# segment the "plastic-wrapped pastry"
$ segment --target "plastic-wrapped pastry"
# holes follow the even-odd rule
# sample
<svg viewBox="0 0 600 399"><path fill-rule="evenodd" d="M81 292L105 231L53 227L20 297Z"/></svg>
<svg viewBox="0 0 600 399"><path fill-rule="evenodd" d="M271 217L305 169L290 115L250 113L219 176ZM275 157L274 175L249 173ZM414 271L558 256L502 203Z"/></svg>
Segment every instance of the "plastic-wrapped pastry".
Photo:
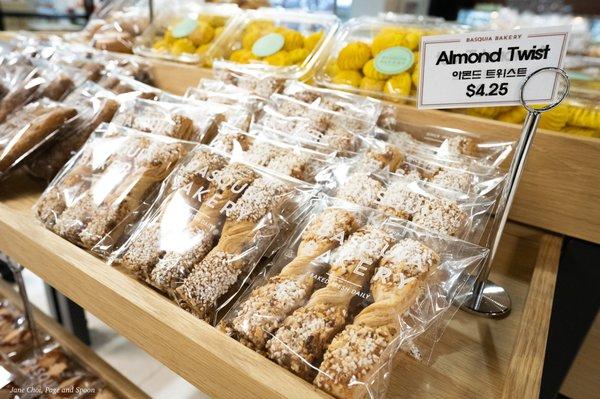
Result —
<svg viewBox="0 0 600 399"><path fill-rule="evenodd" d="M103 124L86 144L77 156L72 159L43 194L36 207L37 215L48 228L76 244L90 249L104 237L110 233L113 240L117 240L122 233L116 226L125 227L124 221L139 218L145 200L154 195L162 180L167 177L179 161L191 147L190 143L179 142L168 138L147 135L118 126Z"/></svg>
<svg viewBox="0 0 600 399"><path fill-rule="evenodd" d="M341 85L345 85L355 87L359 87L361 83L362 79L362 75L358 72L353 70L340 70L332 79L333 83Z"/></svg>
<svg viewBox="0 0 600 399"><path fill-rule="evenodd" d="M321 388L339 398L352 398L356 392L366 391L365 381L374 373L384 357L386 349L397 339L400 328L399 318L414 304L420 294L426 276L438 266L440 259L438 254L418 241L410 238L406 238L399 241L383 255L380 266L371 281L371 291L374 302L361 311L354 319L340 334L336 335L325 353L314 383Z"/></svg>
<svg viewBox="0 0 600 399"><path fill-rule="evenodd" d="M328 282L326 286L314 292L306 304L289 315L266 345L268 357L305 379L312 380L316 372L311 365L322 356L331 340L345 325L349 317L350 302L354 297L354 290L368 281L385 249L393 243L393 237L386 232L375 227L369 226L356 231L339 249L331 265Z"/></svg>
<svg viewBox="0 0 600 399"><path fill-rule="evenodd" d="M10 118L0 125L0 176L30 155L42 145L52 138L62 125L77 115L76 109L46 100L32 103L19 110Z"/></svg>
<svg viewBox="0 0 600 399"><path fill-rule="evenodd" d="M234 312L230 319L220 325L226 332L254 350L263 352L267 341L280 326L285 318L295 310L306 302L312 293L315 283L310 273L314 266L311 264L315 259L343 243L346 237L356 229L360 218L355 209L331 206L325 209L311 220L302 233L295 257L281 269L280 273L269 278L263 285L256 288L241 304Z"/></svg>

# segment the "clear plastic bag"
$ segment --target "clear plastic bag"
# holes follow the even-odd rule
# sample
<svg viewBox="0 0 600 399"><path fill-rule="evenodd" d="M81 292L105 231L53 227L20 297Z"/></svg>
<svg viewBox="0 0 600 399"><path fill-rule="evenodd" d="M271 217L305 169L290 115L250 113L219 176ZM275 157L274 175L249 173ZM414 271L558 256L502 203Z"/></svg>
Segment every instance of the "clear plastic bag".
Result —
<svg viewBox="0 0 600 399"><path fill-rule="evenodd" d="M85 248L92 249L109 231L115 241L122 232L115 227L122 225L126 221L132 223L144 213L145 207L157 193L161 183L171 172L182 158L195 144L176 140L163 136L150 135L112 124L102 124L82 148L64 167L44 192L35 207L36 214L42 223L50 230L72 242Z"/></svg>
<svg viewBox="0 0 600 399"><path fill-rule="evenodd" d="M11 170L33 155L49 142L54 139L62 126L73 123L77 116L76 108L45 99L41 99L16 110L11 116L0 125L0 179L6 177Z"/></svg>
<svg viewBox="0 0 600 399"><path fill-rule="evenodd" d="M248 108L252 112L256 111L262 108L266 100L242 88L219 81L214 80L202 79L197 88L192 87L187 89L185 96L196 100L220 103L228 105L241 105Z"/></svg>
<svg viewBox="0 0 600 399"><path fill-rule="evenodd" d="M293 179L219 155L215 150L200 145L165 183L158 199L124 244L114 251L110 262L123 266L141 279L176 299L181 306L208 322L213 323L223 315L223 310L235 297L247 281L251 279L262 256L294 219L295 214L302 211L313 192L312 187Z"/></svg>
<svg viewBox="0 0 600 399"><path fill-rule="evenodd" d="M282 89L285 79L274 75L259 71L252 71L246 70L237 65L229 63L225 63L216 61L213 65L213 71L216 79L221 81L227 84L236 86L265 99L267 99L274 93L278 92Z"/></svg>
<svg viewBox="0 0 600 399"><path fill-rule="evenodd" d="M215 122L214 114L207 113L204 109L193 104L177 103L139 99L135 99L124 102L113 120L114 123L148 133L167 136L178 139L201 142Z"/></svg>
<svg viewBox="0 0 600 399"><path fill-rule="evenodd" d="M339 112L350 117L363 120L369 125L375 126L381 112L382 106L382 102L373 98L338 91L314 87L294 80L289 80L285 84L282 94L292 97L296 99L312 105L325 108L335 112Z"/></svg>
<svg viewBox="0 0 600 399"><path fill-rule="evenodd" d="M373 391L368 387L373 379L389 379L390 360L399 350L401 342L409 336L413 338L436 322L444 318L454 298L464 285L464 276L481 265L488 251L484 248L422 229L410 222L384 218L376 212L323 196L316 202L309 218L297 228L286 245L286 249L277 254L266 276L255 281L222 320L220 328L232 337L328 392L341 398L362 396ZM384 392L378 392L373 398L381 398Z"/></svg>
<svg viewBox="0 0 600 399"><path fill-rule="evenodd" d="M234 4L200 4L193 2L186 1L174 8L161 12L137 40L134 49L134 53L147 57L151 57L196 64L209 65L210 61L210 56L214 51L214 46L222 35L232 34L235 30L236 18L242 13L241 9Z"/></svg>
<svg viewBox="0 0 600 399"><path fill-rule="evenodd" d="M150 100L157 100L160 96L162 92L161 90L137 80L129 76L110 72L102 77L98 84L114 93L118 95L120 100L124 101L128 99L140 98Z"/></svg>
<svg viewBox="0 0 600 399"><path fill-rule="evenodd" d="M149 24L149 15L148 6L146 2L138 0L117 0L105 3L103 7L99 8L91 17L85 29L81 32L77 34L67 36L67 40L75 40L87 42L97 49L123 53L132 53L135 38L143 32ZM160 4L155 4L155 8L160 9Z"/></svg>
<svg viewBox="0 0 600 399"><path fill-rule="evenodd" d="M472 164L479 168L488 167L495 168L500 166L509 159L515 145L515 141L497 141L491 142L481 141L476 133L467 132L456 129L444 128L438 126L424 125L416 125L402 121L402 117L394 111L390 113L384 109L378 124L383 129L376 129L374 133L380 139L404 146L408 151L418 155L437 158L438 160L464 167Z"/></svg>
<svg viewBox="0 0 600 399"><path fill-rule="evenodd" d="M421 180L415 174L399 175L384 171L376 172L363 169L353 161L341 161L322 171L317 177L317 182L322 182L326 192L344 200L364 206L380 210L389 216L409 220L422 227L440 233L466 240L470 242L479 243L490 220L490 214L495 202L495 198L484 198L455 191Z"/></svg>
<svg viewBox="0 0 600 399"><path fill-rule="evenodd" d="M295 145L267 137L254 130L248 133L227 124L222 124L219 129L219 133L211 143L211 147L229 154L233 154L234 158L242 160L309 183L314 183L316 176L332 159L318 152Z"/></svg>
<svg viewBox="0 0 600 399"><path fill-rule="evenodd" d="M100 124L110 122L119 108L119 102L115 99L115 95L111 92L92 82L86 82L71 93L62 101L63 105L75 108L78 112L78 117L71 122L60 127L55 140L42 151L38 152L27 164L28 172L34 176L41 178L49 182L59 171L64 165L83 145Z"/></svg>
<svg viewBox="0 0 600 399"><path fill-rule="evenodd" d="M239 70L256 71L289 79L303 79L309 77L321 60L328 48L339 25L339 19L334 15L322 13L309 13L292 10L269 8L262 8L255 11L250 11L243 13L237 22L235 30L228 33L215 42L211 56L214 60L231 65Z"/></svg>

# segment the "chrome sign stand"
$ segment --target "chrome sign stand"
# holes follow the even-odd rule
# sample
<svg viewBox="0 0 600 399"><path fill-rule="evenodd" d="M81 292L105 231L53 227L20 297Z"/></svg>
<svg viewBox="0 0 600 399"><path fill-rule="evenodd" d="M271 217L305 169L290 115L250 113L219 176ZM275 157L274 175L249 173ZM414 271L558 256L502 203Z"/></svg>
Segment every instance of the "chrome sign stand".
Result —
<svg viewBox="0 0 600 399"><path fill-rule="evenodd" d="M522 130L521 136L508 172L509 179L500 199L500 203L494 224L498 226L495 233L489 255L482 271L478 276L470 276L466 286L473 286L473 290L467 293L465 302L461 305L462 309L470 313L492 318L499 318L507 316L511 309L511 300L506 290L488 279L493 261L497 251L517 189L525 164L539 121L541 114L552 109L561 103L569 92L569 80L565 71L559 68L547 67L537 70L528 76L521 87L520 94L520 102L528 112ZM527 104L524 99L524 89L531 78L540 73L549 71L554 72L564 79L565 85L564 90L556 101L540 108L535 108Z"/></svg>

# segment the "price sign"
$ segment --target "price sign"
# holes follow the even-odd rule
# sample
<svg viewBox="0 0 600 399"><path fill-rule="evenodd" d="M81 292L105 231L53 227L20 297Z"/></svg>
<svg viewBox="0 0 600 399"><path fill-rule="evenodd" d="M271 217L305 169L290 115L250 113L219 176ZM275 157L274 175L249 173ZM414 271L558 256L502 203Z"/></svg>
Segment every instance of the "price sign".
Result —
<svg viewBox="0 0 600 399"><path fill-rule="evenodd" d="M418 101L418 108L452 108L513 105L520 104L520 88L526 77L540 68L549 67L562 67L566 53L570 27L552 27L548 28L522 29L504 31L478 32L450 35L423 36L420 49ZM556 94L558 81L554 72L532 79L524 93L526 101L544 103L552 100Z"/></svg>

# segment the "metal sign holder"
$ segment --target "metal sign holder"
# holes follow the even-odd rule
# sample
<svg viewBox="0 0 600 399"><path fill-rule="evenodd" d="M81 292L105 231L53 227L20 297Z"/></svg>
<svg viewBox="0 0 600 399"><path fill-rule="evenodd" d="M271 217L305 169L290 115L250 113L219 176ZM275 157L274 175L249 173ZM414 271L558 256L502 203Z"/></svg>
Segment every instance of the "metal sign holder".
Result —
<svg viewBox="0 0 600 399"><path fill-rule="evenodd" d="M527 76L520 89L520 101L522 105L528 112L523 125L521 136L508 172L509 179L503 191L493 227L498 227L493 230L495 233L488 257L481 273L477 276L470 276L467 282L467 286L473 286L472 290L466 294L466 299L460 308L470 313L492 318L501 318L507 316L511 309L511 300L506 290L488 279L495 256L500 242L525 164L539 121L541 114L552 109L560 104L568 94L570 85L568 76L564 70L556 67L547 67L539 69ZM535 108L525 103L524 90L531 78L540 73L549 71L554 72L564 79L565 85L564 89L555 102L539 108Z"/></svg>

